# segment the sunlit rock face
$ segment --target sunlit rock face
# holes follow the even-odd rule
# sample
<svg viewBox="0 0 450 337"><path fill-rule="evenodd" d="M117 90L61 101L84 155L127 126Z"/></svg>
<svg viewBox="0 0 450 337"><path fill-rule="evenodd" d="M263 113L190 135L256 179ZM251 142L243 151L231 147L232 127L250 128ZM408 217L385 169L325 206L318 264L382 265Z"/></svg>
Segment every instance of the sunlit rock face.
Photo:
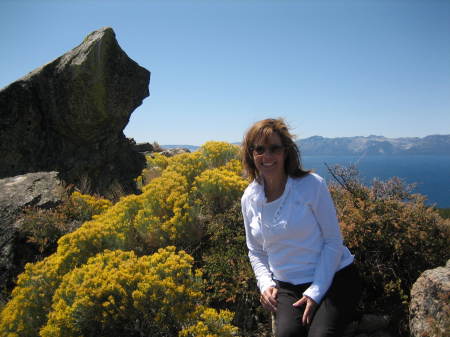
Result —
<svg viewBox="0 0 450 337"><path fill-rule="evenodd" d="M30 245L26 237L22 235L23 219L23 211L28 207L35 207L39 209L49 209L61 204L66 197L67 199L66 187L58 177L58 172L36 172L8 178L0 179L0 288L4 290L0 295L0 301L6 301L9 293L14 286L17 275L23 271L24 267L27 262L34 262L39 253L33 245Z"/></svg>
<svg viewBox="0 0 450 337"><path fill-rule="evenodd" d="M409 309L409 324L412 337L438 337L448 335L450 322L450 258L444 266L424 271L414 284L411 290L411 299Z"/></svg>
<svg viewBox="0 0 450 337"><path fill-rule="evenodd" d="M33 71L0 91L0 178L31 172L57 170L66 182L82 187L86 192L97 193L107 196L118 190L126 193L134 191L134 178L139 175L145 164L143 155L134 150L132 142L124 136L123 131L129 120L131 114L149 94L150 72L129 58L117 43L114 31L110 28L102 28L88 35L80 45L53 61Z"/></svg>

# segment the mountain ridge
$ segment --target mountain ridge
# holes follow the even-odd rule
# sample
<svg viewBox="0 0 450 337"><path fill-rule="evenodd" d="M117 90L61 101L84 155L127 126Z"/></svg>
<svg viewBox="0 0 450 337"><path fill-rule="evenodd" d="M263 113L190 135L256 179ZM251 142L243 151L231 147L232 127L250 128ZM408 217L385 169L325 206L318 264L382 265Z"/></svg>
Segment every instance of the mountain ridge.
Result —
<svg viewBox="0 0 450 337"><path fill-rule="evenodd" d="M431 135L423 137L411 137L389 138L377 135L363 136L346 137L328 138L320 136L314 136L298 140L297 143L303 155L450 155L450 134L448 135Z"/></svg>
<svg viewBox="0 0 450 337"><path fill-rule="evenodd" d="M317 135L295 141L301 150L302 155L309 155L313 156L324 155L450 155L450 134L446 135L435 134L422 137L408 137L390 138L378 135L343 137L330 138ZM196 150L201 146L189 145L162 145L161 148L171 148L178 147L187 148L192 151Z"/></svg>

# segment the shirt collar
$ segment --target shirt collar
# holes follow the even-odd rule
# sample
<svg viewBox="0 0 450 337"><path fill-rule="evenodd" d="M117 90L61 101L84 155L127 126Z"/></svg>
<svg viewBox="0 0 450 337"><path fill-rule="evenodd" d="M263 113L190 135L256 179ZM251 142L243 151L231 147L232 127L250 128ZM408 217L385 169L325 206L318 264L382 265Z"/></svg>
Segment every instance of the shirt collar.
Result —
<svg viewBox="0 0 450 337"><path fill-rule="evenodd" d="M254 196L251 198L252 202L256 203L260 208L261 206L265 200L264 183L265 182L259 183L255 180L253 182ZM293 179L289 175L286 182L285 191L282 193L289 193L293 183Z"/></svg>

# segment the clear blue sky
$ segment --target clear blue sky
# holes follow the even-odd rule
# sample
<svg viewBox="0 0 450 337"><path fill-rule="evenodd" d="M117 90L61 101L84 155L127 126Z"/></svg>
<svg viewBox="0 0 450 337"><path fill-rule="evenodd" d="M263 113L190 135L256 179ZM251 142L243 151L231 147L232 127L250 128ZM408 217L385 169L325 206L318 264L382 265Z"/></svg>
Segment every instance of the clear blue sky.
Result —
<svg viewBox="0 0 450 337"><path fill-rule="evenodd" d="M330 1L246 0L134 1L94 0L0 0L0 88L5 86L34 69L58 57L79 44L88 33L107 25L114 29L119 43L129 56L151 72L150 95L133 114L124 133L139 142L156 141L162 144L186 144L199 145L209 140L239 141L251 123L266 117L285 117L299 138L317 135L328 137L383 135L388 137L423 136L434 134L450 134L450 0L334 0Z"/></svg>

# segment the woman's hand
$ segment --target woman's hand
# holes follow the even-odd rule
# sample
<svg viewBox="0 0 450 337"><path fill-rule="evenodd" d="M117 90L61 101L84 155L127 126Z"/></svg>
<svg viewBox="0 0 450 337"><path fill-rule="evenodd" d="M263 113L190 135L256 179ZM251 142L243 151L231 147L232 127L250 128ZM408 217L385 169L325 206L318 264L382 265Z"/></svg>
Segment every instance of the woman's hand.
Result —
<svg viewBox="0 0 450 337"><path fill-rule="evenodd" d="M272 312L276 312L277 308L277 295L278 289L274 287L269 287L262 293L260 297L260 301L263 307L267 310Z"/></svg>
<svg viewBox="0 0 450 337"><path fill-rule="evenodd" d="M303 325L307 325L311 324L314 312L317 306L317 303L309 297L305 296L303 296L303 297L292 305L295 307L299 307L303 305L306 305L303 315L302 319L302 323Z"/></svg>

